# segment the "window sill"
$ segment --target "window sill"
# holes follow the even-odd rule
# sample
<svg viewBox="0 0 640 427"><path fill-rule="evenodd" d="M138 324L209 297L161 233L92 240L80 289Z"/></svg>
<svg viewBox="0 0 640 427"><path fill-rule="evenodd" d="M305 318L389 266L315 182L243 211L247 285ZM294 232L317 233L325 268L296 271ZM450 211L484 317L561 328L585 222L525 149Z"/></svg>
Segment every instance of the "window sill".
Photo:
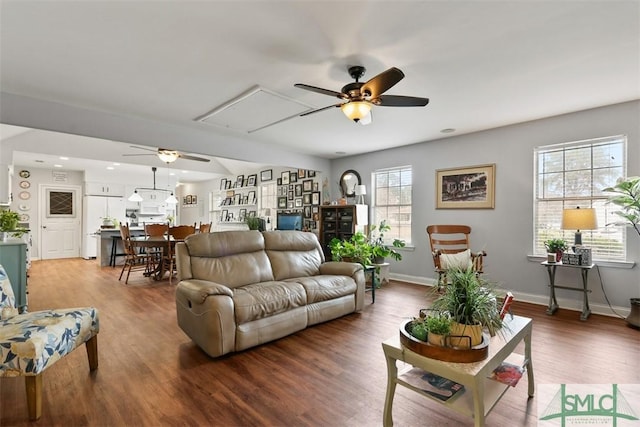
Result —
<svg viewBox="0 0 640 427"><path fill-rule="evenodd" d="M617 268L626 269L630 269L635 266L635 262L631 261L607 261L599 260L595 259L593 263L601 267ZM529 261L534 262L542 262L546 260L546 257L542 256L532 255L528 254L527 257Z"/></svg>

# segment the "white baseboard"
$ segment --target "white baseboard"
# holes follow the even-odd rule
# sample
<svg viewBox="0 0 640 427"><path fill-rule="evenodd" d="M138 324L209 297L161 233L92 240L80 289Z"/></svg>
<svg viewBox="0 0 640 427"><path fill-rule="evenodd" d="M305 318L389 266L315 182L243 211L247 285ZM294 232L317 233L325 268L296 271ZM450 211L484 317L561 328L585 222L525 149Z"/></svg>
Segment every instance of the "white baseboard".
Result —
<svg viewBox="0 0 640 427"><path fill-rule="evenodd" d="M614 317L627 317L630 312L630 307L625 307L613 306L614 313L610 307L606 304L594 303L590 301L589 305L592 313L602 315ZM398 274L391 272L390 279L411 283L427 286L436 286L436 280L431 278ZM517 292L513 294L516 300L547 307L549 302L549 296ZM577 300L557 297L557 301L560 308L575 311L582 312L582 300Z"/></svg>

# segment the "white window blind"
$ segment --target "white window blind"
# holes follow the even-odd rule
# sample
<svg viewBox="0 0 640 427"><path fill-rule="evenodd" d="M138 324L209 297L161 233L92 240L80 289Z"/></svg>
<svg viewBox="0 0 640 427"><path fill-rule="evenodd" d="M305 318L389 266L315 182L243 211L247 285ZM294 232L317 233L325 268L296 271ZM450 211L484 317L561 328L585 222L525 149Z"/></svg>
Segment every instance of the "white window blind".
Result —
<svg viewBox="0 0 640 427"><path fill-rule="evenodd" d="M372 175L373 189L374 200L372 224L378 225L383 219L391 226L391 230L385 234L385 239L389 244L396 238L403 240L409 245L411 241L412 199L412 166L405 166L401 167L374 171Z"/></svg>
<svg viewBox="0 0 640 427"><path fill-rule="evenodd" d="M624 261L626 257L626 232L624 228L606 225L619 220L612 212L618 209L613 205L606 203L608 195L601 192L604 188L615 185L617 179L626 176L626 135L615 136L540 147L536 148L534 156L535 168L534 239L534 254L539 255L546 253L543 241L553 238L563 238L571 245L574 240L575 230L561 230L563 208L595 208L597 216L598 230L581 230L583 245L592 249L594 259L614 261Z"/></svg>

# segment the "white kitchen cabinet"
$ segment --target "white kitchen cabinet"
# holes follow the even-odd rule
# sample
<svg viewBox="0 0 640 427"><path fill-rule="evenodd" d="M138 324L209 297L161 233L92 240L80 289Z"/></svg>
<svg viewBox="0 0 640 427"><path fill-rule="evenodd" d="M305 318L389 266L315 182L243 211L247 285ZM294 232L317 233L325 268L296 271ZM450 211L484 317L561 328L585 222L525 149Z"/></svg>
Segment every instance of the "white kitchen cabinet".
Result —
<svg viewBox="0 0 640 427"><path fill-rule="evenodd" d="M122 184L117 184L97 182L85 182L85 195L110 196L117 197L121 197L125 196L125 186Z"/></svg>
<svg viewBox="0 0 640 427"><path fill-rule="evenodd" d="M97 239L101 236L96 236L96 232L100 229L105 217L114 218L120 222L125 222L127 219L125 215L125 199L120 197L90 196L83 197L83 233L82 252L85 259L93 258L97 256Z"/></svg>

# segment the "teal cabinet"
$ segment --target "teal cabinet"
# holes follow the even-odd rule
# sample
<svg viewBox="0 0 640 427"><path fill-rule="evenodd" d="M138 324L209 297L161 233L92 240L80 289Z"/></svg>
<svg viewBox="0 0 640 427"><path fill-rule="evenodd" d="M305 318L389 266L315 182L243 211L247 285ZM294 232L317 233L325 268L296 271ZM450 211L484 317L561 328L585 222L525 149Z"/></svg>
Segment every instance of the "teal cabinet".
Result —
<svg viewBox="0 0 640 427"><path fill-rule="evenodd" d="M8 275L15 295L17 307L22 312L27 310L27 265L26 258L27 244L22 241L8 241L6 242L0 242L0 261Z"/></svg>

